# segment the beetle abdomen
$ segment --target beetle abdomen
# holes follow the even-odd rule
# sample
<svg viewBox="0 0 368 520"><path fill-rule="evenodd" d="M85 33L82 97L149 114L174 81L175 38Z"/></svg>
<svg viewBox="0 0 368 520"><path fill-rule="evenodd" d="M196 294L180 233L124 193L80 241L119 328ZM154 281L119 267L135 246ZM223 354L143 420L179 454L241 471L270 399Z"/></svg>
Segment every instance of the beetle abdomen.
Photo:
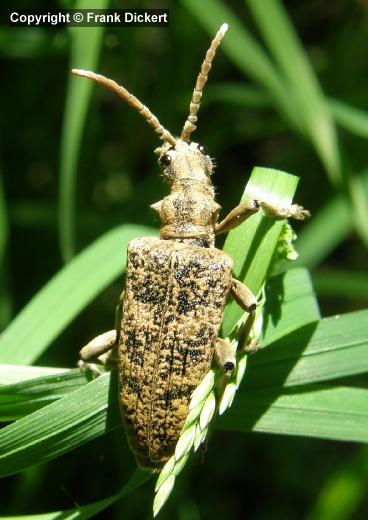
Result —
<svg viewBox="0 0 368 520"><path fill-rule="evenodd" d="M151 468L160 468L172 454L187 414L190 395L209 370L222 317L224 304L231 285L232 259L215 248L202 248L182 242L152 238L138 238L129 243L126 281L119 342L120 400L125 419L129 441L140 465Z"/></svg>

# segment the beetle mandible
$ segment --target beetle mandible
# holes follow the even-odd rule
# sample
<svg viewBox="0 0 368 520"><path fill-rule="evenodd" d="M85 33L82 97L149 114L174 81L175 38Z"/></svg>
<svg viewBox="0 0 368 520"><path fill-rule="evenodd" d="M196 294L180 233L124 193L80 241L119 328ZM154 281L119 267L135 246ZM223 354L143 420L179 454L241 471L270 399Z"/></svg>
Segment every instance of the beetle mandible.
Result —
<svg viewBox="0 0 368 520"><path fill-rule="evenodd" d="M172 455L187 415L190 396L209 370L214 359L228 376L235 367L235 357L227 342L218 337L224 307L229 293L245 311L249 313L245 326L248 331L254 321L257 299L246 286L232 277L232 259L220 250L215 248L215 235L229 231L262 208L267 214L277 217L306 218L310 213L297 204L285 209L276 208L262 201L250 200L235 207L222 221L218 222L220 206L215 200L211 178L213 163L204 146L190 141L190 137L195 128L202 94L216 50L227 29L227 24L223 24L208 49L195 85L188 116L180 137L175 137L161 125L156 116L133 95L110 79L88 71L73 69L73 74L93 80L109 88L142 115L164 142L155 152L171 193L151 206L159 215L161 220L160 238L145 237L132 240L128 247L125 288L118 306L116 329L97 337L82 349L80 355L83 362L110 355L118 360L119 398L130 445L140 467L158 471Z"/></svg>

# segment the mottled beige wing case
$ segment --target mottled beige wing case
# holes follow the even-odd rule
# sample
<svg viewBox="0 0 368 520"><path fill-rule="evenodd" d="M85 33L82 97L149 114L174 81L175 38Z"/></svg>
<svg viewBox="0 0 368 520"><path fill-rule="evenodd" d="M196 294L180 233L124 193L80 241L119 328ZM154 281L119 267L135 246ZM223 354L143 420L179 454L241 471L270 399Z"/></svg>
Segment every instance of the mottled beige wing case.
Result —
<svg viewBox="0 0 368 520"><path fill-rule="evenodd" d="M140 465L153 468L161 466L171 456L187 414L190 395L210 368L215 344L222 318L224 304L231 285L232 259L216 248L204 248L172 240L161 240L157 238L138 238L129 244L126 283L119 341L120 400L124 414L129 441Z"/></svg>

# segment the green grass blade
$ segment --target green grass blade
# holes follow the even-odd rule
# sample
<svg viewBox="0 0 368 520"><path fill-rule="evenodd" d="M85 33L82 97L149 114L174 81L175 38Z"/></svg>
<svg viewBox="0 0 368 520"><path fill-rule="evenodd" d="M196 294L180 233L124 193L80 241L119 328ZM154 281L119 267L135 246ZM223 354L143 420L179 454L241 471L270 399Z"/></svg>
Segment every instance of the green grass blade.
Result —
<svg viewBox="0 0 368 520"><path fill-rule="evenodd" d="M215 85L208 86L208 91L204 102L215 101L220 101L226 104L234 104L244 108L262 108L269 107L272 103L269 95L264 91L257 87L249 85L242 85L238 83L219 83ZM339 126L350 133L363 138L368 138L368 112L350 105L340 100L328 97L326 100L330 112Z"/></svg>
<svg viewBox="0 0 368 520"><path fill-rule="evenodd" d="M29 466L47 461L93 439L107 431L121 427L121 422L116 401L117 395L116 390L110 396L110 374L107 373L61 399L13 423L0 430L0 476L4 476L21 471Z"/></svg>
<svg viewBox="0 0 368 520"><path fill-rule="evenodd" d="M341 243L342 243L353 229L353 221L351 211L348 203L344 197L340 196L335 196L316 214L303 227L298 238L296 245L299 254L299 258L295 261L293 265L298 266L305 266L309 268L313 268L320 263Z"/></svg>
<svg viewBox="0 0 368 520"><path fill-rule="evenodd" d="M106 374L57 401L0 430L0 476L18 472L34 464L41 463L58 456L108 431L121 427L116 394L116 381L112 381L110 386L110 374ZM300 435L304 434L325 438L358 441L368 441L368 413L366 405L367 391L354 389L310 390L307 386L297 390L294 386L290 391L286 389L272 388L268 390L243 392L237 399L237 403L229 414L225 414L225 422L219 422L219 427L244 431L254 430ZM350 354L354 355L355 344L346 343L342 346L340 341L341 351L346 360ZM290 366L290 360L283 358L283 362L273 362L273 370L279 373ZM320 349L321 342L316 335L308 353L313 357L313 350ZM257 375L262 365L259 359L262 352L253 358L258 360ZM355 324L359 324L363 318L357 312L355 318ZM326 355L326 363L335 366L332 357ZM347 374L346 366L341 366L342 373ZM297 382L295 377L288 380L290 384ZM338 423L342 424L341 430L335 432ZM336 329L336 337L341 337L340 331ZM326 341L322 349L329 349ZM301 376L304 382L311 379ZM302 428L303 423L307 423L306 430ZM367 344L361 351L367 351ZM365 423L365 430L359 425ZM296 340L291 345L295 348ZM273 351L271 347L265 351ZM358 400L352 399L356 395Z"/></svg>
<svg viewBox="0 0 368 520"><path fill-rule="evenodd" d="M8 223L6 203L1 171L0 174L0 266L3 265L8 238Z"/></svg>
<svg viewBox="0 0 368 520"><path fill-rule="evenodd" d="M87 374L79 369L70 369L60 373L45 375L32 379L21 382L0 386L0 421L7 422L19 419L59 399L84 385L88 382Z"/></svg>
<svg viewBox="0 0 368 520"><path fill-rule="evenodd" d="M265 280L284 221L279 219L268 218L261 211L230 232L225 242L223 250L234 259L234 277L245 283L255 294L259 292ZM242 201L251 198L271 202L282 207L289 207L298 182L297 177L275 170L257 167L253 171L242 197ZM223 322L222 329L224 337L227 336L241 316L242 310L234 301L226 307Z"/></svg>
<svg viewBox="0 0 368 520"><path fill-rule="evenodd" d="M368 472L368 451L365 445L349 460L344 462L334 473L330 474L328 479L319 492L318 500L311 513L307 516L307 520L348 520L359 517L355 513L360 505L366 499L366 484Z"/></svg>
<svg viewBox="0 0 368 520"><path fill-rule="evenodd" d="M114 229L97 240L56 275L27 305L12 322L0 337L0 363L19 364L31 364L37 359L58 335L85 306L101 291L118 276L123 272L126 260L126 249L129 241L138 236L146 236L156 233L153 229L141 226L126 225Z"/></svg>
<svg viewBox="0 0 368 520"><path fill-rule="evenodd" d="M218 428L245 432L253 431L302 436L323 438L343 441L368 442L368 390L364 389L346 387L312 386L301 389L291 389L287 391L280 389L272 389L268 391L250 392L238 396L234 406L216 422Z"/></svg>
<svg viewBox="0 0 368 520"><path fill-rule="evenodd" d="M62 134L61 149L59 211L59 222L60 244L64 260L69 261L75 252L76 226L75 214L76 182L77 166L78 162L84 126L93 86L91 82L83 81L78 81L69 74ZM104 31L104 25L98 27L70 27L71 43L70 68L81 68L92 70L96 69ZM78 0L74 9L106 9L109 4L108 0Z"/></svg>
<svg viewBox="0 0 368 520"><path fill-rule="evenodd" d="M285 88L284 83L278 72L262 48L250 33L223 1L219 0L203 0L199 2L195 0L182 0L182 4L187 8L208 33L212 37L224 22L229 23L229 30L221 45L221 49L242 72L260 84L269 94L278 109L294 128L303 134L304 128L297 114L296 107Z"/></svg>
<svg viewBox="0 0 368 520"><path fill-rule="evenodd" d="M358 174L356 173L351 173L347 180L348 191L352 204L353 214L355 226L358 233L364 244L368 249L368 171L366 170Z"/></svg>
<svg viewBox="0 0 368 520"><path fill-rule="evenodd" d="M2 330L8 323L11 318L11 311L12 309L10 292L8 288L8 274L6 258L6 252L9 235L9 230L8 213L1 171L0 172L0 330Z"/></svg>
<svg viewBox="0 0 368 520"><path fill-rule="evenodd" d="M346 130L356 135L364 138L368 138L368 112L351 106L346 103L339 100L330 98L329 100L330 108L332 114L339 125Z"/></svg>
<svg viewBox="0 0 368 520"><path fill-rule="evenodd" d="M149 473L136 469L124 487L117 493L105 499L86 505L82 506L77 509L73 509L64 511L58 511L36 515L32 515L1 517L4 520L68 520L81 519L86 520L93 517L107 508L114 503L120 500L139 487L148 481L153 476Z"/></svg>
<svg viewBox="0 0 368 520"><path fill-rule="evenodd" d="M321 318L313 287L310 278L309 273L303 269L292 269L277 276L272 277L266 284L266 300L264 308L264 321L263 325L264 333L262 344L266 346L309 324L317 322Z"/></svg>
<svg viewBox="0 0 368 520"><path fill-rule="evenodd" d="M296 101L298 116L302 119L304 128L319 155L332 182L336 185L340 184L342 180L340 159L334 123L329 111L327 102L323 95L316 77L296 33L282 4L277 0L264 0L260 2L256 0L247 0L247 4L253 15L268 47L285 79L285 89L290 97Z"/></svg>
<svg viewBox="0 0 368 520"><path fill-rule="evenodd" d="M337 270L317 270L312 275L313 283L318 294L322 296L337 297L349 299L353 301L360 300L368 300L368 274L364 272L345 271Z"/></svg>
<svg viewBox="0 0 368 520"><path fill-rule="evenodd" d="M37 367L38 366L25 366L4 364L0 364L0 385L9 385L23 382L28 380L33 379L40 377L46 377L50 375L54 375L63 373L67 369L63 368Z"/></svg>
<svg viewBox="0 0 368 520"><path fill-rule="evenodd" d="M227 82L227 83L222 82L208 87L208 91L206 91L206 98L204 99L204 103L209 103L214 101L223 103L225 105L231 104L246 108L260 108L269 107L271 103L270 97L263 91L261 89L251 85Z"/></svg>
<svg viewBox="0 0 368 520"><path fill-rule="evenodd" d="M286 335L279 340L270 344L266 334L264 344L269 346L249 359L247 369L246 388L264 388L270 386L294 386L325 381L367 372L368 368L368 309L323 319L317 323L310 323ZM274 330L269 339L274 335ZM273 304L277 307L277 301Z"/></svg>

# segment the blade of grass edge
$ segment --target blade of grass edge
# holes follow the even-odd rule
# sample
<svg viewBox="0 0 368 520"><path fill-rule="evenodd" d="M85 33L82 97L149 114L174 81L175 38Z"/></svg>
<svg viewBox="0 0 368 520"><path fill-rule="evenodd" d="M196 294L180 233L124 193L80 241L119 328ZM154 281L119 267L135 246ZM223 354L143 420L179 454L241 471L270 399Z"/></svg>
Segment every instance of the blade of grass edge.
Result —
<svg viewBox="0 0 368 520"><path fill-rule="evenodd" d="M82 309L86 307L94 298L98 294L124 271L126 259L126 249L129 241L138 236L149 236L155 234L155 230L143 226L123 225L108 232L89 246L53 277L33 298L10 324L0 337L0 363L9 364L30 364L34 362ZM112 310L112 324L114 319Z"/></svg>
<svg viewBox="0 0 368 520"><path fill-rule="evenodd" d="M74 256L75 248L76 231L75 210L77 165L85 123L93 86L91 82L78 81L68 73L68 82L62 132L60 164L59 207L59 233L61 250L64 261L68 261ZM104 26L98 27L73 27L69 28L71 39L70 68L84 68L90 70L95 70L97 64L102 42ZM110 0L77 0L75 9L107 9Z"/></svg>
<svg viewBox="0 0 368 520"><path fill-rule="evenodd" d="M298 114L304 121L304 125L310 140L313 144L333 184L338 185L342 183L342 170L335 126L328 107L327 101L323 94L316 76L305 53L294 28L283 5L277 0L264 0L260 3L256 0L245 0L269 49L279 66L289 86L285 85L285 91L292 92L298 108Z"/></svg>
<svg viewBox="0 0 368 520"><path fill-rule="evenodd" d="M112 504L123 498L132 492L152 478L151 474L138 469L136 469L133 473L128 481L118 493L104 499L74 509L63 511L58 511L36 515L32 515L1 517L2 520L73 520L78 518L85 520L92 517L108 508Z"/></svg>
<svg viewBox="0 0 368 520"><path fill-rule="evenodd" d="M116 392L110 393L110 387L117 382L109 382L113 373L104 375L49 405L0 430L0 475L3 476L21 471L31 465L47 461L75 448L110 430L121 427ZM332 339L327 343L318 339L318 327L314 336L316 340L308 353L308 346L296 363L292 375L293 386L309 384L321 380L321 372L315 369L317 359L317 367L321 365L323 370L328 368L332 350L333 357L337 353L337 362L334 366L339 367L342 375L347 376L351 365L354 374L361 370L366 371L366 363L362 363L360 355L353 366L348 359L354 356L354 352L345 343L346 336L337 329L335 318L322 319L318 326L323 330L323 337ZM349 320L353 319L352 327L356 327L358 322L362 328L365 337L356 336L351 347L362 347L363 356L367 350L361 340L367 341L362 313L365 313L365 320L368 321L368 311L359 311L341 317L345 324L345 329L349 329ZM283 350L264 349L271 357L281 355L277 362L268 363L275 370L283 372L285 368L289 371L290 361L288 356L295 342L286 351L283 359ZM255 361L258 365L255 375L260 374L266 367L254 356ZM255 392L249 391L244 395L252 396ZM339 373L335 369L334 376L339 378ZM290 390L278 389L278 393ZM299 392L305 387L299 386ZM335 339L330 336L335 333ZM244 411L244 421L247 415ZM342 348L338 349L340 343Z"/></svg>

